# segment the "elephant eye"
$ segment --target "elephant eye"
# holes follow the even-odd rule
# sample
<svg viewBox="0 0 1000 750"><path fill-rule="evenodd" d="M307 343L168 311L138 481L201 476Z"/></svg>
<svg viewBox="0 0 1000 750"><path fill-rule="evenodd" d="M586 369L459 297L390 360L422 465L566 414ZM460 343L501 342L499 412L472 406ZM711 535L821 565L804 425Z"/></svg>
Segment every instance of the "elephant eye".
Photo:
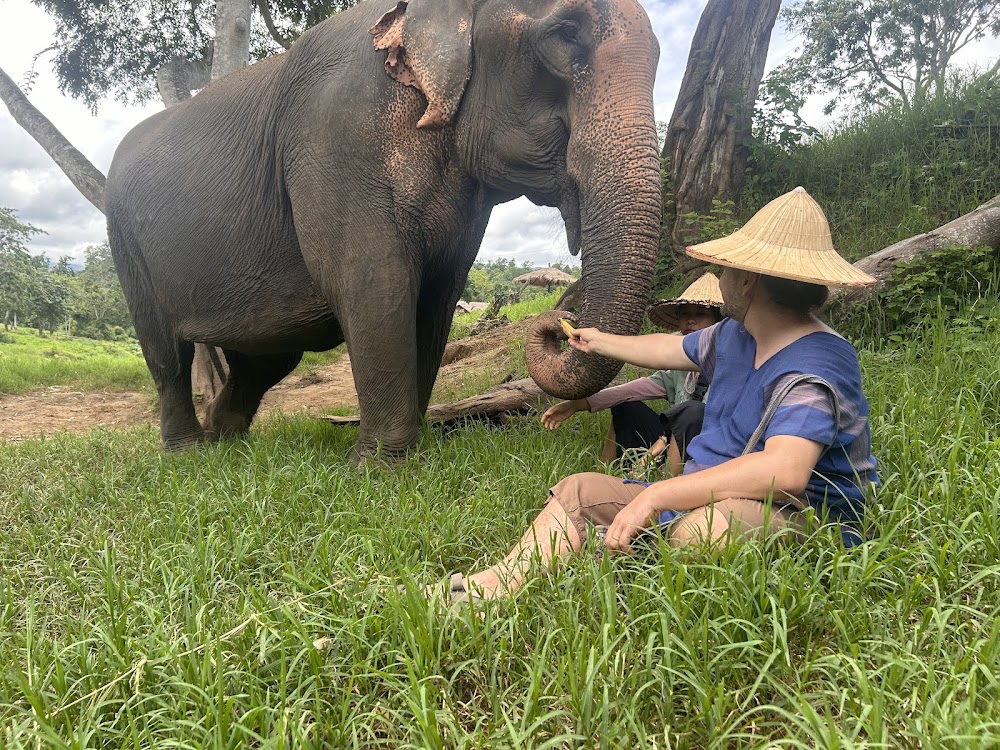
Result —
<svg viewBox="0 0 1000 750"><path fill-rule="evenodd" d="M556 27L555 32L565 41L572 44L580 44L579 32L579 28L575 23L569 22L563 22Z"/></svg>

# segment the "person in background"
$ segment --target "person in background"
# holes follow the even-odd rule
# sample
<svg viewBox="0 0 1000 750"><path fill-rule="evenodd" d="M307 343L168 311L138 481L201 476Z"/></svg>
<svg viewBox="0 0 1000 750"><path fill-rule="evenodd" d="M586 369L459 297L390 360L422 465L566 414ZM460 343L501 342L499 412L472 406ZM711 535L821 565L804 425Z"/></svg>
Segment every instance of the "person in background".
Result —
<svg viewBox="0 0 1000 750"><path fill-rule="evenodd" d="M643 462L658 460L666 452L670 474L680 473L688 444L701 430L708 384L701 381L697 372L674 370L660 370L649 376L603 390L587 398L560 402L549 408L540 419L547 429L555 429L577 412L611 410L612 420L600 457L606 464L627 455L631 448L635 454L644 451ZM710 273L705 273L675 298L658 302L650 306L648 313L651 320L662 327L686 335L710 326L721 320L722 298L717 277ZM659 415L642 401L666 398L672 407Z"/></svg>

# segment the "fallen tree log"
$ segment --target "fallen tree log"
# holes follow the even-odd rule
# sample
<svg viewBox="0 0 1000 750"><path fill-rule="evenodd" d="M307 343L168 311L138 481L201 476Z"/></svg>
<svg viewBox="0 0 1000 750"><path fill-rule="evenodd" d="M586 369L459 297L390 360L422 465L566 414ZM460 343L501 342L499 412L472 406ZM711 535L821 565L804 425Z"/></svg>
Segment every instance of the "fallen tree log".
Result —
<svg viewBox="0 0 1000 750"><path fill-rule="evenodd" d="M427 419L431 424L445 424L469 417L478 418L502 418L507 415L527 413L552 403L555 399L542 391L531 379L527 378L497 385L478 395L447 404L434 405L428 408ZM330 416L321 418L335 425L357 425L361 422L359 416Z"/></svg>
<svg viewBox="0 0 1000 750"><path fill-rule="evenodd" d="M931 252L945 248L958 246L979 247L990 247L1000 251L1000 194L972 211L932 231L905 239L854 263L855 267L876 278L879 283L868 287L832 290L829 302L837 302L838 306L846 306L866 301L883 288L898 266Z"/></svg>

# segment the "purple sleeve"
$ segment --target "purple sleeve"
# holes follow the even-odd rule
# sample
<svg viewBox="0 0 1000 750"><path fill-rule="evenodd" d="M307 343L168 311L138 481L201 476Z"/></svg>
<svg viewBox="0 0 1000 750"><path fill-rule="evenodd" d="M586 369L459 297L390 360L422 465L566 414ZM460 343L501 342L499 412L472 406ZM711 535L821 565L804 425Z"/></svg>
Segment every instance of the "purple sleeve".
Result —
<svg viewBox="0 0 1000 750"><path fill-rule="evenodd" d="M626 402L641 401L667 396L667 392L654 381L647 377L638 379L615 387L605 389L587 398L590 411L595 412L610 408Z"/></svg>
<svg viewBox="0 0 1000 750"><path fill-rule="evenodd" d="M722 321L704 329L698 330L684 336L682 344L685 353L698 368L706 382L711 382L716 359L715 349L719 328L726 321Z"/></svg>
<svg viewBox="0 0 1000 750"><path fill-rule="evenodd" d="M834 420L833 402L829 391L820 385L809 383L802 383L793 387L777 410L764 435L764 440L777 435L795 436L805 438L826 446L831 446L839 429Z"/></svg>

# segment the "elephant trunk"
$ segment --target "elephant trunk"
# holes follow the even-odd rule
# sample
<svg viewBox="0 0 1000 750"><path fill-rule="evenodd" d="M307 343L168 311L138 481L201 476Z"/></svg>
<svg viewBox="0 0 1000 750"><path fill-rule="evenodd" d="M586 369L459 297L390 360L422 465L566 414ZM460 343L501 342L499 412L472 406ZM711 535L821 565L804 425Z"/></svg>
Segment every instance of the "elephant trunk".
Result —
<svg viewBox="0 0 1000 750"><path fill-rule="evenodd" d="M641 326L652 285L661 214L660 173L652 101L652 87L656 58L647 48L629 51L623 43L599 69L613 71L614 80L594 81L591 88L599 93L600 106L580 104L581 119L573 122L567 154L567 168L578 196L583 298L581 325L616 334L635 335ZM603 388L618 372L622 363L563 347L564 336L557 322L562 313L552 312L538 317L526 340L526 361L531 376L546 393L565 399L583 398ZM563 215L572 217L572 209L564 198ZM572 222L568 220L571 248L573 244Z"/></svg>

